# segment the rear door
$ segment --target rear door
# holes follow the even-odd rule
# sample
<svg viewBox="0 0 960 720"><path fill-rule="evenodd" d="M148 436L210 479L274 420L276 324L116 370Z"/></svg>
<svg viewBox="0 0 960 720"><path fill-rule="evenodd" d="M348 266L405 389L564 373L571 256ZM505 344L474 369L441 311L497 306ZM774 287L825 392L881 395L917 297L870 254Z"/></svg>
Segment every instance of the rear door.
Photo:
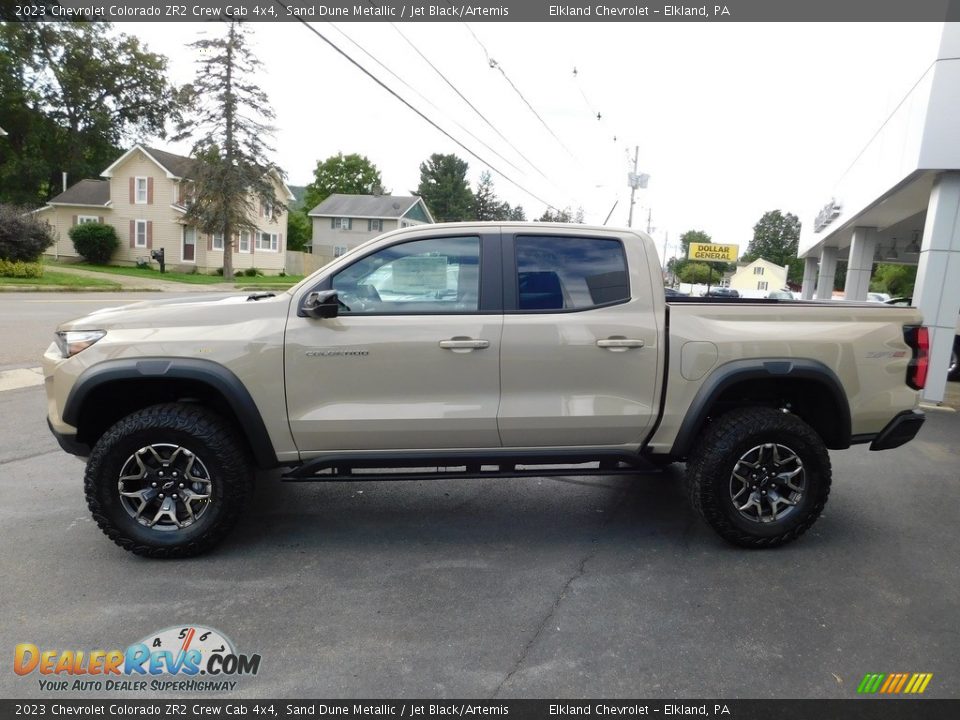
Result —
<svg viewBox="0 0 960 720"><path fill-rule="evenodd" d="M499 358L502 323L502 303L499 268L500 236L498 227L482 232L438 235L436 231L425 232L423 237L406 238L362 255L310 290L335 289L346 306L335 319L306 318L298 309L306 292L293 304L287 330L285 363L288 412L294 440L304 457L330 450L370 450L498 447Z"/></svg>
<svg viewBox="0 0 960 720"><path fill-rule="evenodd" d="M616 234L579 235L545 229L539 233L519 231L504 238L504 323L501 352L501 399L498 425L504 447L595 446L638 446L657 414L654 405L659 374L657 317L649 284L638 280L631 286L628 262L644 269L648 265L639 239L628 248Z"/></svg>

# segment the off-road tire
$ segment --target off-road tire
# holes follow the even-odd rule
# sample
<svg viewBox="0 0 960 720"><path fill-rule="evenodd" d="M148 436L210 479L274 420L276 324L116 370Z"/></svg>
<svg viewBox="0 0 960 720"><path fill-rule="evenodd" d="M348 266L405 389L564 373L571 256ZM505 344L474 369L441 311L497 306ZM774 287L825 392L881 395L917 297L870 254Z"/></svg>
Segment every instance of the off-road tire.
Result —
<svg viewBox="0 0 960 720"><path fill-rule="evenodd" d="M237 521L252 490L253 472L249 452L233 426L207 408L191 404L169 403L149 407L135 412L119 421L106 431L92 449L86 468L84 486L88 507L101 530L120 547L135 554L152 558L182 558L203 554L220 542ZM211 478L210 502L203 515L188 527L165 532L142 525L130 515L123 505L118 490L118 479L126 461L142 447L165 442L187 449L203 462Z"/></svg>
<svg viewBox="0 0 960 720"><path fill-rule="evenodd" d="M960 363L958 363L958 357L960 357L960 336L955 337L952 353L951 360L952 371L948 371L948 380L953 381L960 381Z"/></svg>
<svg viewBox="0 0 960 720"><path fill-rule="evenodd" d="M778 409L763 407L750 407L730 411L708 425L687 463L686 488L692 506L722 538L735 545L748 548L770 548L793 541L809 529L821 514L829 494L831 482L831 468L829 456L821 438L811 427L796 416ZM743 518L731 497L731 476L738 461L752 448L765 443L776 443L792 450L803 464L806 487L801 499L786 517L762 523Z"/></svg>

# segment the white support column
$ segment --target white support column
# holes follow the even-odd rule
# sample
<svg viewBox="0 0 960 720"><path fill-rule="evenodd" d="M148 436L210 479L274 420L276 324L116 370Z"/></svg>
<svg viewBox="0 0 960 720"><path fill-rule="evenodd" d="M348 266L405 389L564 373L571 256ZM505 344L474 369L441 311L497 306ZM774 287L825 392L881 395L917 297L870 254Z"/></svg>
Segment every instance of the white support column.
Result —
<svg viewBox="0 0 960 720"><path fill-rule="evenodd" d="M811 256L806 256L805 260L801 294L801 298L805 300L813 299L816 286L819 262L817 257Z"/></svg>
<svg viewBox="0 0 960 720"><path fill-rule="evenodd" d="M848 259L848 266L845 284L845 300L852 301L865 301L868 293L877 242L877 235L876 228L868 227L856 227L853 234Z"/></svg>
<svg viewBox="0 0 960 720"><path fill-rule="evenodd" d="M947 172L939 176L935 182L929 200L913 300L913 304L922 310L925 325L930 329L931 337L930 366L925 390L921 393L924 402L939 403L944 399L948 365L952 351L960 308L960 172Z"/></svg>
<svg viewBox="0 0 960 720"><path fill-rule="evenodd" d="M821 253L816 293L816 299L821 299L830 300L832 297L837 262L838 248L834 247L823 247Z"/></svg>

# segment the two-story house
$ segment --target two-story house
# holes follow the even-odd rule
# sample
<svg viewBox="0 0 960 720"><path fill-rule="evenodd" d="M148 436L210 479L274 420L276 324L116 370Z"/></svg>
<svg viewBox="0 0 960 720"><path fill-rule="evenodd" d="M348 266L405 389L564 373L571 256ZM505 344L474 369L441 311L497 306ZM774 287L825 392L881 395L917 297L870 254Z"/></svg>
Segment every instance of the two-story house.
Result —
<svg viewBox="0 0 960 720"><path fill-rule="evenodd" d="M761 258L750 263L738 265L737 269L730 279L729 287L738 290L743 297L766 297L767 292L784 289L787 285L788 266L780 266Z"/></svg>
<svg viewBox="0 0 960 720"><path fill-rule="evenodd" d="M307 213L312 220L312 253L334 259L368 240L388 231L404 227L435 222L426 205L420 197L333 194Z"/></svg>
<svg viewBox="0 0 960 720"><path fill-rule="evenodd" d="M101 173L102 179L84 179L65 190L37 212L53 227L56 242L45 254L61 258L79 258L69 236L69 229L75 225L88 222L108 223L116 229L121 245L112 259L113 263L131 265L147 260L153 250L163 248L168 268L189 272L192 268L209 273L223 266L224 240L221 234L204 234L185 222L184 217L193 194L193 159L136 144ZM255 229L242 231L234 235L234 269L254 268L276 274L285 267L285 249L286 211L256 202L258 213ZM294 200L294 196L278 175L273 174L277 198L288 202Z"/></svg>

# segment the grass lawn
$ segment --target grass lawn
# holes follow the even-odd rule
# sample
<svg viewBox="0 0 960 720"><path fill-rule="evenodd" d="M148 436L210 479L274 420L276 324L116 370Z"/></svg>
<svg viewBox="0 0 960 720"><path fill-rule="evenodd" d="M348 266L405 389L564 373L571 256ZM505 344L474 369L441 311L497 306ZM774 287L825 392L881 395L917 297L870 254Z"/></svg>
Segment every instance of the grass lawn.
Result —
<svg viewBox="0 0 960 720"><path fill-rule="evenodd" d="M58 272L46 268L42 278L16 278L0 277L0 286L53 286L71 288L79 288L92 287L117 289L121 286L116 283L106 279L91 278Z"/></svg>
<svg viewBox="0 0 960 720"><path fill-rule="evenodd" d="M171 272L161 273L157 269L120 266L97 265L86 263L61 263L66 267L70 267L107 274L120 275L172 282L180 282L192 284L214 284L223 282L222 277L202 274L194 274ZM54 268L59 263L47 261L47 265Z"/></svg>

